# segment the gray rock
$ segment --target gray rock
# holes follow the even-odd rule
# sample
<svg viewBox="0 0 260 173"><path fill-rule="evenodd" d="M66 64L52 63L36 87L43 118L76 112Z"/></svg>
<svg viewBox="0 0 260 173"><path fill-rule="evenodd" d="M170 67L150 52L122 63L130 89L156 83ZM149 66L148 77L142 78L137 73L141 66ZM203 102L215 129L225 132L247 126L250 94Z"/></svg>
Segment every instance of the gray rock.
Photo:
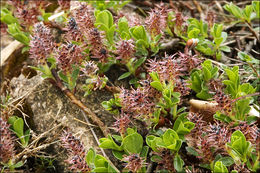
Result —
<svg viewBox="0 0 260 173"><path fill-rule="evenodd" d="M61 123L62 123L62 127L68 127L74 135L80 137L81 141L84 143L86 151L92 147L98 152L100 151L94 138L88 126L85 124L74 119L75 118L84 122L86 122L84 118L83 114L77 106L71 103L69 99L56 87L51 84L48 80L43 80L38 74L30 79L25 78L22 74L17 78L13 78L10 83L13 90L11 94L13 99L18 99L25 98L32 111L33 127L35 128L31 129L38 135L39 135L45 132ZM87 106L100 117L103 122L109 127L114 121L114 117L104 110L100 103L105 100L112 98L112 94L105 91L95 91L89 97L83 98L84 92L80 91L80 89L78 86L76 97L81 99L80 100ZM66 160L66 154L65 156L62 148L59 142L52 145L52 149L50 155L56 155L57 153L56 159L60 161ZM53 141L58 140L62 132L62 128L57 128L48 133L45 140L49 141ZM103 137L101 132L95 128L94 128L97 133L98 138ZM61 162L60 165L65 166L65 164Z"/></svg>

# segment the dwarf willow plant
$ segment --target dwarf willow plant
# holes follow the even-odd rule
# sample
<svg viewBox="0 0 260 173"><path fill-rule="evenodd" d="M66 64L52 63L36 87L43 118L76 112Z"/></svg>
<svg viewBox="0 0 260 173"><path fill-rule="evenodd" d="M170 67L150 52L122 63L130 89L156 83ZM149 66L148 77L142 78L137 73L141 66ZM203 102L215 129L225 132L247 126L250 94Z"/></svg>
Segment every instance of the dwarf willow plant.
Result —
<svg viewBox="0 0 260 173"><path fill-rule="evenodd" d="M179 138L178 134L173 130L171 129L167 129L162 135L158 137L153 135L150 135L146 137L146 142L147 144L154 152L159 153L160 153L161 149L166 149L170 151L169 155L174 155L174 159L173 163L168 163L174 165L174 169L175 169L179 172L183 171L184 162L178 154L178 152L180 149L183 141ZM161 158L160 154L158 154L151 157L152 161L157 162L159 162L164 159L163 156Z"/></svg>
<svg viewBox="0 0 260 173"><path fill-rule="evenodd" d="M260 17L260 5L259 1L252 1L251 5L245 5L247 6L243 9L240 8L231 2L230 3L225 5L224 8L226 10L238 19L240 20L235 22L246 22L250 24L251 26L251 21L255 19L259 19Z"/></svg>
<svg viewBox="0 0 260 173"><path fill-rule="evenodd" d="M200 21L194 18L189 18L189 19L182 17L182 15L178 12L176 13L169 13L168 28L168 32L172 33L172 32L186 41L190 39L198 39L199 41L195 48L199 51L206 55L210 56L214 56L217 60L221 60L222 54L222 52L230 52L230 48L227 46L223 45L226 40L228 36L226 32L223 32L223 24L216 24L207 23L201 20ZM171 31L171 27L172 29L174 31ZM187 23L184 22L187 21Z"/></svg>
<svg viewBox="0 0 260 173"><path fill-rule="evenodd" d="M246 165L249 169L250 170L254 172L258 170L260 168L259 163L259 151L256 151L256 148L253 147L249 141L247 141L244 135L241 131L237 130L238 131L233 132L231 137L231 141L226 144L226 149L229 154L234 160L237 165L243 164L241 165Z"/></svg>
<svg viewBox="0 0 260 173"><path fill-rule="evenodd" d="M197 93L196 96L197 97L201 99L208 100L206 99L212 98L212 96L214 95L210 94L209 84L210 80L215 79L219 77L218 70L219 69L211 64L213 63L209 60L206 60L201 64L202 68L201 70L194 71L191 75L189 83L190 83L190 85L189 87Z"/></svg>
<svg viewBox="0 0 260 173"><path fill-rule="evenodd" d="M1 21L7 24L8 26L8 33L16 40L24 44L24 45L28 46L30 41L29 37L29 33L22 31L22 29L17 19L13 16L11 10L10 12L7 8L3 8L2 10L1 8Z"/></svg>
<svg viewBox="0 0 260 173"><path fill-rule="evenodd" d="M23 119L16 116L11 116L10 118L9 116L8 123L11 124L11 128L13 131L17 136L20 140L22 147L24 147L25 148L28 144L30 137L30 129L29 129L25 131L24 130L24 123Z"/></svg>
<svg viewBox="0 0 260 173"><path fill-rule="evenodd" d="M87 0L81 0L79 1L88 2L88 4L91 4L95 9L103 11L101 10L105 10L111 8L117 12L118 11L123 7L130 2L132 2L128 0L124 1L109 1L101 0L97 1Z"/></svg>
<svg viewBox="0 0 260 173"><path fill-rule="evenodd" d="M99 154L96 154L96 151L92 148L90 148L87 153L85 159L88 166L90 167L91 171L99 173L103 172L112 173L118 173L118 171L110 164L106 158Z"/></svg>
<svg viewBox="0 0 260 173"><path fill-rule="evenodd" d="M251 32L256 38L259 44L260 41L258 31L259 33L259 27L253 28L252 21L255 20L259 20L260 16L260 2L258 1L252 1L251 5L246 5L244 9L242 9L235 5L231 2L230 3L225 5L224 8L226 10L238 19L236 22L237 23L241 22L242 23L246 23L248 27Z"/></svg>
<svg viewBox="0 0 260 173"><path fill-rule="evenodd" d="M113 156L122 161L129 161L131 165L132 160L127 160L126 158L133 155L137 155L135 156L143 158L142 161L145 161L148 153L149 147L145 146L143 146L144 144L143 138L135 129L129 128L127 129L127 133L125 136L113 135L109 135L108 138L102 138L99 140L100 144L99 147L106 149L112 149ZM137 163L142 165L139 166L139 170L136 171L144 172L147 170L146 169L142 163ZM138 168L138 165L134 165L137 166Z"/></svg>

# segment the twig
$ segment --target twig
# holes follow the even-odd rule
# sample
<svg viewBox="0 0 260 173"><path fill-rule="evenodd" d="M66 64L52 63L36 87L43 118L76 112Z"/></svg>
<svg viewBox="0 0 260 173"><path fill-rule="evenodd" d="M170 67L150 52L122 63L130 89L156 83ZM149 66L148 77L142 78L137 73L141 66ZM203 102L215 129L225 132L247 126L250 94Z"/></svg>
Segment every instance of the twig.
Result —
<svg viewBox="0 0 260 173"><path fill-rule="evenodd" d="M98 125L102 132L105 136L108 136L109 132L109 130L105 124L88 108L79 100L78 100L72 92L65 87L64 86L62 82L58 76L57 71L56 73L55 69L52 69L51 71L54 78L55 78L57 86L60 88L71 101L74 104L78 106L81 110L85 112L92 121L97 125Z"/></svg>
<svg viewBox="0 0 260 173"><path fill-rule="evenodd" d="M197 9L200 14L200 17L201 19L205 17L203 16L205 16L201 7L199 3L195 0L193 0L193 2Z"/></svg>
<svg viewBox="0 0 260 173"><path fill-rule="evenodd" d="M256 96L260 96L260 92L255 92L257 93L250 94L236 98L237 99L232 100L232 103L237 102L235 101L239 100L249 97Z"/></svg>
<svg viewBox="0 0 260 173"><path fill-rule="evenodd" d="M223 46L227 46L227 45L235 43L237 41L235 38L234 40L227 42L221 45ZM245 35L241 37L239 37L239 40L241 40L245 38L246 38L252 34L248 34L246 35Z"/></svg>
<svg viewBox="0 0 260 173"><path fill-rule="evenodd" d="M110 86L106 85L105 88L107 90L110 92L115 93L120 93L121 89L117 87L113 86Z"/></svg>
<svg viewBox="0 0 260 173"><path fill-rule="evenodd" d="M45 144L35 148L35 146L39 140L43 138L46 134L48 134L53 130L61 126L63 124L61 123L56 126L41 134L34 140L21 152L15 156L15 160L19 160L20 157L29 153L31 153L36 150L39 150L48 146L54 143Z"/></svg>
<svg viewBox="0 0 260 173"><path fill-rule="evenodd" d="M260 75L259 74L255 68L252 63L247 62L247 63L253 70L258 78L260 79Z"/></svg>
<svg viewBox="0 0 260 173"><path fill-rule="evenodd" d="M258 42L259 44L260 42L260 40L258 35L253 29L251 23L247 22L246 23L247 25L252 34L255 36Z"/></svg>

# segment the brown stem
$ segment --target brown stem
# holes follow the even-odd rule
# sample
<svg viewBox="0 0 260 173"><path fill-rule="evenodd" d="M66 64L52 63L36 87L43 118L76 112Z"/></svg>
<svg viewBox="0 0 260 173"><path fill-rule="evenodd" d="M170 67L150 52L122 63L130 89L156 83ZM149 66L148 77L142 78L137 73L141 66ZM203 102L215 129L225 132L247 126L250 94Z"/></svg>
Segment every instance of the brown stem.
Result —
<svg viewBox="0 0 260 173"><path fill-rule="evenodd" d="M252 34L255 36L258 42L259 44L260 42L260 40L258 35L253 29L251 23L247 22L246 23L247 25Z"/></svg>
<svg viewBox="0 0 260 173"><path fill-rule="evenodd" d="M120 93L121 89L117 87L113 86L110 86L106 85L105 88L107 91L114 93Z"/></svg>
<svg viewBox="0 0 260 173"><path fill-rule="evenodd" d="M258 96L260 95L260 92L255 92L257 93L250 94L236 98L237 99L232 100L232 103L237 102L235 101L239 100L243 99L247 97Z"/></svg>
<svg viewBox="0 0 260 173"><path fill-rule="evenodd" d="M254 65L248 62L248 64L253 70L256 74L259 79L260 79L260 76L257 71L253 66Z"/></svg>
<svg viewBox="0 0 260 173"><path fill-rule="evenodd" d="M60 88L71 101L73 103L78 106L81 110L85 112L88 117L97 125L98 125L104 135L107 137L109 133L109 129L107 127L96 115L79 100L77 99L73 93L64 86L57 73L54 68L51 71L56 81L57 86Z"/></svg>

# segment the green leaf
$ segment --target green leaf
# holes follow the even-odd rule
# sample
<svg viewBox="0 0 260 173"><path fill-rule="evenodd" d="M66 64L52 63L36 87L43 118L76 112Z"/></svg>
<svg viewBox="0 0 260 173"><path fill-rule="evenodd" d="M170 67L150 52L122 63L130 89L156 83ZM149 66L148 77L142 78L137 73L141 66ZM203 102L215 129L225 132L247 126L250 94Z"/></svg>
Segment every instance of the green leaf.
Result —
<svg viewBox="0 0 260 173"><path fill-rule="evenodd" d="M239 7L235 5L231 2L230 4L226 4L224 7L224 9L231 13L236 17L240 19L244 18L243 17L243 12Z"/></svg>
<svg viewBox="0 0 260 173"><path fill-rule="evenodd" d="M235 82L237 80L237 76L236 75L233 71L229 69L225 69L225 71L227 74L229 78L232 82Z"/></svg>
<svg viewBox="0 0 260 173"><path fill-rule="evenodd" d="M56 68L56 59L53 57L49 57L48 59L47 57L47 62L50 62L51 64L50 70L51 69Z"/></svg>
<svg viewBox="0 0 260 173"><path fill-rule="evenodd" d="M246 7L244 9L242 15L243 13L243 17L247 20L246 21L250 23L251 21L251 16L253 11L253 7L250 5L246 5Z"/></svg>
<svg viewBox="0 0 260 173"><path fill-rule="evenodd" d="M99 139L100 144L99 147L106 149L112 149L120 151L124 150L122 148L122 147L116 144L111 136L112 135L108 135L108 136L107 138L103 138Z"/></svg>
<svg viewBox="0 0 260 173"><path fill-rule="evenodd" d="M151 161L154 162L159 162L163 159L161 157L157 155L153 155L151 158Z"/></svg>
<svg viewBox="0 0 260 173"><path fill-rule="evenodd" d="M143 58L138 59L134 66L134 69L136 69L144 63L146 59L146 57L141 57Z"/></svg>
<svg viewBox="0 0 260 173"><path fill-rule="evenodd" d="M251 57L245 53L244 52L240 52L239 51L238 56L241 60L248 62L251 62L252 61L252 57Z"/></svg>
<svg viewBox="0 0 260 173"><path fill-rule="evenodd" d="M212 97L211 93L210 95L208 91L209 90L203 89L198 93L196 94L196 98L197 97L201 99L206 100Z"/></svg>
<svg viewBox="0 0 260 173"><path fill-rule="evenodd" d="M178 117L175 122L173 127L173 131L174 129L178 134L179 135L185 135L189 133L190 133L190 131L194 128L195 124L187 120L185 123L184 119L183 121L181 117Z"/></svg>
<svg viewBox="0 0 260 173"><path fill-rule="evenodd" d="M229 148L230 146L232 150L231 153L229 150L229 154L234 158L232 159L237 160L236 156L237 157L239 157L244 163L246 160L246 156L249 151L250 145L251 145L250 142L247 142L245 137L243 133L239 130L233 132L231 136L231 142L226 144Z"/></svg>
<svg viewBox="0 0 260 173"><path fill-rule="evenodd" d="M92 171L96 173L101 173L108 172L108 168L104 167L98 167L92 170Z"/></svg>
<svg viewBox="0 0 260 173"><path fill-rule="evenodd" d="M116 170L113 166L109 164L108 167L108 173L118 173L120 172Z"/></svg>
<svg viewBox="0 0 260 173"><path fill-rule="evenodd" d="M104 31L108 31L106 30L110 28L113 26L113 17L111 13L107 10L106 10L99 12L96 17L96 25L100 25L100 29Z"/></svg>
<svg viewBox="0 0 260 173"><path fill-rule="evenodd" d="M199 72L201 73L201 71L198 72L198 71L196 71L192 73L191 76L191 86L188 86L197 93L198 93L200 92L202 88L201 89L202 81L199 75Z"/></svg>
<svg viewBox="0 0 260 173"><path fill-rule="evenodd" d="M260 1L252 1L252 3L253 9L256 14L256 18L260 18Z"/></svg>
<svg viewBox="0 0 260 173"><path fill-rule="evenodd" d="M15 132L19 138L23 136L24 132L23 133L24 123L22 118L17 118L14 123L13 126L13 128Z"/></svg>
<svg viewBox="0 0 260 173"><path fill-rule="evenodd" d="M104 157L100 155L96 155L94 163L96 168L100 168L104 167L107 168L108 164L107 159L106 161L106 157L105 159Z"/></svg>
<svg viewBox="0 0 260 173"><path fill-rule="evenodd" d="M121 38L123 39L127 38L125 39L130 39L130 35L128 22L126 18L127 17L123 17L119 19L118 22L118 27ZM122 36L125 35L124 37Z"/></svg>
<svg viewBox="0 0 260 173"><path fill-rule="evenodd" d="M214 67L211 71L211 78L216 78L218 75L218 67Z"/></svg>
<svg viewBox="0 0 260 173"><path fill-rule="evenodd" d="M199 156L199 154L194 148L190 147L185 147L188 153L190 153L190 154L195 156Z"/></svg>
<svg viewBox="0 0 260 173"><path fill-rule="evenodd" d="M213 115L214 119L228 123L232 122L232 120L229 116L222 114L218 112L217 113Z"/></svg>
<svg viewBox="0 0 260 173"><path fill-rule="evenodd" d="M205 81L209 81L211 78L212 77L211 74L210 70L205 66L202 67L203 71L203 76Z"/></svg>
<svg viewBox="0 0 260 173"><path fill-rule="evenodd" d="M122 74L122 75L117 79L120 80L124 79L130 76L131 74L131 72L126 72Z"/></svg>
<svg viewBox="0 0 260 173"><path fill-rule="evenodd" d="M124 40L126 39L130 39L131 38L130 34L127 33L123 31L123 32L120 33L120 37Z"/></svg>
<svg viewBox="0 0 260 173"><path fill-rule="evenodd" d="M214 37L218 38L221 37L223 26L223 24L214 24L213 27L214 33Z"/></svg>
<svg viewBox="0 0 260 173"><path fill-rule="evenodd" d="M136 133L136 130L132 128L127 128L127 134L130 135Z"/></svg>
<svg viewBox="0 0 260 173"><path fill-rule="evenodd" d="M16 116L10 116L8 119L8 123L12 125L13 126L15 121L19 118Z"/></svg>
<svg viewBox="0 0 260 173"><path fill-rule="evenodd" d="M142 39L140 39L136 41L136 47L141 50L147 50L145 49L149 47L149 43Z"/></svg>
<svg viewBox="0 0 260 173"><path fill-rule="evenodd" d="M91 167L92 168L94 168L95 165L94 165L96 154L95 150L92 148L91 147L88 151L88 152L85 159L87 163L87 165Z"/></svg>
<svg viewBox="0 0 260 173"><path fill-rule="evenodd" d="M30 137L30 129L29 129L25 131L24 138L25 142L23 146L24 146L24 147L28 145Z"/></svg>
<svg viewBox="0 0 260 173"><path fill-rule="evenodd" d="M125 155L127 154L123 151L112 150L112 152L113 156L119 160L122 160L124 156Z"/></svg>
<svg viewBox="0 0 260 173"><path fill-rule="evenodd" d="M153 71L154 72L149 73L149 74L153 80L154 81L160 81L159 78L159 77L158 73Z"/></svg>
<svg viewBox="0 0 260 173"><path fill-rule="evenodd" d="M76 86L76 82L78 78L78 76L80 71L78 67L74 67L71 75L71 84L70 88L71 90L75 88Z"/></svg>
<svg viewBox="0 0 260 173"><path fill-rule="evenodd" d="M25 45L29 46L29 44L30 40L28 36L26 36L24 32L20 31L20 30L17 24L15 23L8 25L8 31L13 37L13 38L22 43Z"/></svg>
<svg viewBox="0 0 260 173"><path fill-rule="evenodd" d="M30 49L30 46L26 46L22 48L22 54L26 52Z"/></svg>
<svg viewBox="0 0 260 173"><path fill-rule="evenodd" d="M140 157L142 157L146 159L147 157L147 155L149 151L149 147L147 146L143 146L142 151L141 149Z"/></svg>
<svg viewBox="0 0 260 173"><path fill-rule="evenodd" d="M163 34L159 34L154 38L154 42L156 42L157 43L160 39L162 35Z"/></svg>
<svg viewBox="0 0 260 173"><path fill-rule="evenodd" d="M68 77L67 76L63 74L63 71L59 71L58 74L61 80L65 82L66 83L68 83Z"/></svg>
<svg viewBox="0 0 260 173"><path fill-rule="evenodd" d="M43 20L46 22L50 20L48 18L53 14L51 13L44 13L43 18Z"/></svg>
<svg viewBox="0 0 260 173"><path fill-rule="evenodd" d="M229 166L233 165L234 163L234 161L232 157L223 157L221 158L217 161L221 161L224 165L228 167Z"/></svg>
<svg viewBox="0 0 260 173"><path fill-rule="evenodd" d="M196 28L193 28L188 34L188 38L198 38L199 36L198 35L200 32L200 30Z"/></svg>
<svg viewBox="0 0 260 173"><path fill-rule="evenodd" d="M246 116L249 112L251 108L250 109L249 103L250 105L250 100L248 99L241 99L243 100L238 100L235 105L236 111L236 119L241 120L245 120L246 118Z"/></svg>
<svg viewBox="0 0 260 173"><path fill-rule="evenodd" d="M136 133L129 135L124 138L122 143L124 150L125 151L132 154L134 153L136 154L140 153L143 147L143 139L141 135L137 133Z"/></svg>
<svg viewBox="0 0 260 173"><path fill-rule="evenodd" d="M162 144L163 142L162 138L151 135L150 135L146 137L146 142L147 144L153 151L158 152L160 151L156 148L159 148L158 144Z"/></svg>
<svg viewBox="0 0 260 173"><path fill-rule="evenodd" d="M159 91L163 91L163 87L161 83L159 82L161 81L154 81L150 83L151 86Z"/></svg>
<svg viewBox="0 0 260 173"><path fill-rule="evenodd" d="M20 161L18 162L12 166L15 168L19 168L23 166L24 164L24 162L22 161Z"/></svg>
<svg viewBox="0 0 260 173"><path fill-rule="evenodd" d="M111 26L113 27L110 27L106 33L106 37L110 44L113 44L114 43L113 38L114 40L114 36L115 26Z"/></svg>
<svg viewBox="0 0 260 173"><path fill-rule="evenodd" d="M18 20L12 15L11 11L10 11L6 8L2 8L1 11L0 15L1 17L1 21L9 25L10 24L14 23L18 23Z"/></svg>
<svg viewBox="0 0 260 173"><path fill-rule="evenodd" d="M221 51L228 52L230 52L230 50L231 52L230 47L226 46L221 46L219 47Z"/></svg>
<svg viewBox="0 0 260 173"><path fill-rule="evenodd" d="M213 172L216 173L221 173L219 172L224 173L228 173L228 169L226 167L221 161L217 161L214 166L214 168Z"/></svg>
<svg viewBox="0 0 260 173"><path fill-rule="evenodd" d="M224 38L220 37L218 38L214 38L214 41L217 46L218 46L222 43L223 39Z"/></svg>
<svg viewBox="0 0 260 173"><path fill-rule="evenodd" d="M211 169L209 164L199 164L200 167L205 168L210 170Z"/></svg>
<svg viewBox="0 0 260 173"><path fill-rule="evenodd" d="M176 156L174 158L174 168L179 172L181 172L183 170L184 162L178 154L176 154Z"/></svg>
<svg viewBox="0 0 260 173"><path fill-rule="evenodd" d="M165 133L164 133L162 137L163 139L163 143L165 144L166 148L176 151L178 151L180 148L182 144L182 142L179 138L178 134L173 130L171 129L167 129Z"/></svg>
<svg viewBox="0 0 260 173"><path fill-rule="evenodd" d="M146 43L148 40L144 26L140 25L141 26L135 26L131 28L130 27L130 32L133 38L137 39L135 40L140 40L140 39L145 41Z"/></svg>
<svg viewBox="0 0 260 173"><path fill-rule="evenodd" d="M246 120L248 124L251 124L257 122L257 121L259 117L255 116L247 116Z"/></svg>
<svg viewBox="0 0 260 173"><path fill-rule="evenodd" d="M112 135L112 136L116 141L121 142L122 142L122 136L116 135Z"/></svg>

